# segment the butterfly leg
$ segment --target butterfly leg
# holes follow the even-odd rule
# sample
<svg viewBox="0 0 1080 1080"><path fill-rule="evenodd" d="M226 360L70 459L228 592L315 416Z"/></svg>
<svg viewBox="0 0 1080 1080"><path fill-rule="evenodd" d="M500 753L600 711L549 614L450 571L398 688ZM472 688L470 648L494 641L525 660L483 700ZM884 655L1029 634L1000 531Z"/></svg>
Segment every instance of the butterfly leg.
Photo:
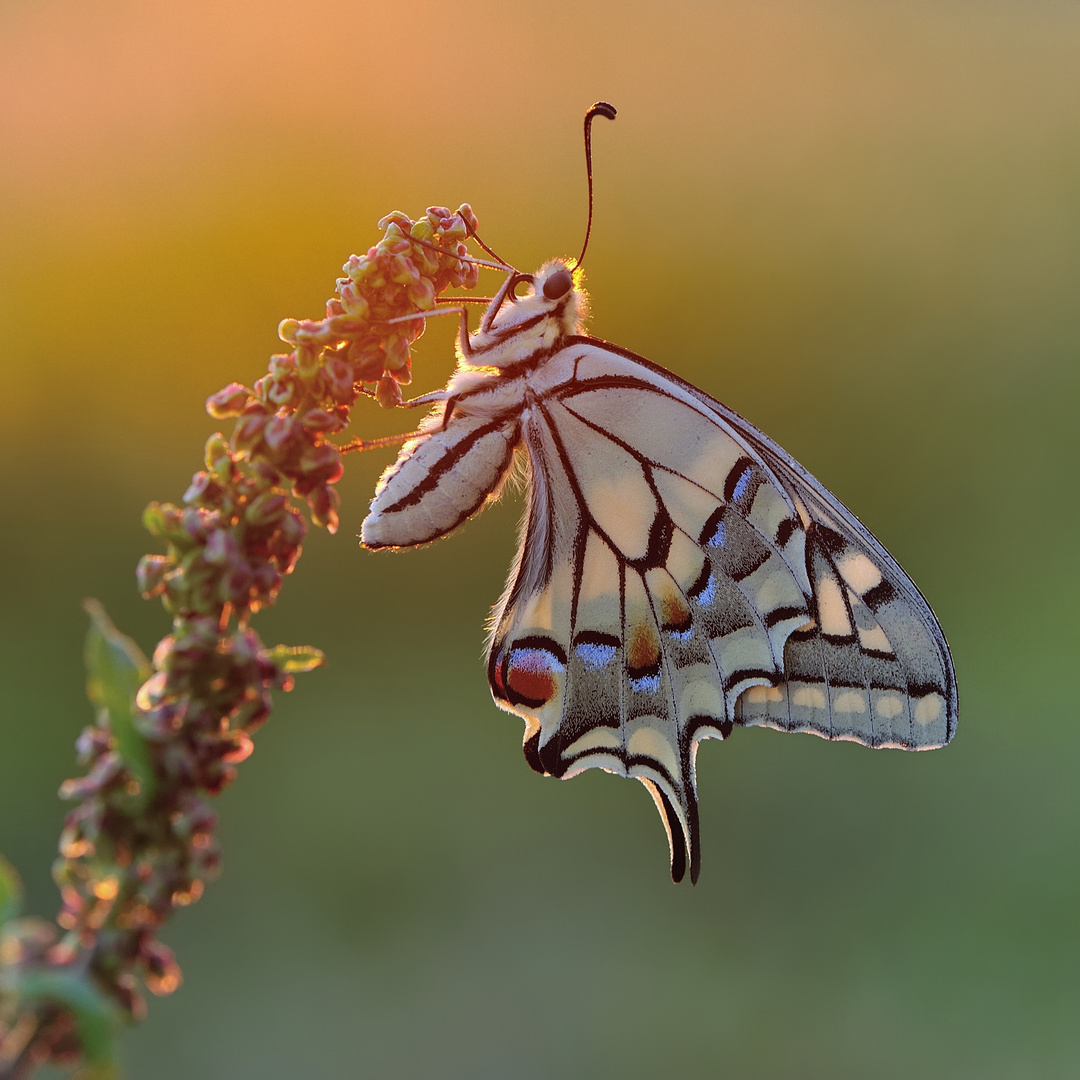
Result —
<svg viewBox="0 0 1080 1080"><path fill-rule="evenodd" d="M382 447L398 445L407 441L417 436L418 432L413 431L400 434L391 435L368 440L358 438L337 447L338 452L342 454L354 452L361 452Z"/></svg>
<svg viewBox="0 0 1080 1080"><path fill-rule="evenodd" d="M367 440L358 438L337 447L340 453L360 452L400 444L423 435L429 435L431 431L411 431ZM413 408L444 401L446 405L439 430L445 430L456 402L456 397L447 397L445 391L436 391L402 403L399 407Z"/></svg>
<svg viewBox="0 0 1080 1080"><path fill-rule="evenodd" d="M473 349L470 341L467 308L463 306L459 309L460 317L458 343L463 357L470 357L473 353Z"/></svg>

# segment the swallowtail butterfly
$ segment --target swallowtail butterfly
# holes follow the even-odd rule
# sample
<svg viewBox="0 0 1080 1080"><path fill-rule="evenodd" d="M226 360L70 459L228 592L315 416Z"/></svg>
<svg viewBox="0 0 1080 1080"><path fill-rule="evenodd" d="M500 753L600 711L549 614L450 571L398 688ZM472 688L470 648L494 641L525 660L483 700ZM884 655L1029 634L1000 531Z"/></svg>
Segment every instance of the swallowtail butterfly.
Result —
<svg viewBox="0 0 1080 1080"><path fill-rule="evenodd" d="M884 747L918 750L944 746L956 732L957 692L949 648L934 614L913 582L856 517L774 441L720 402L658 365L584 331L581 256L575 264L556 258L531 275L511 271L471 335L462 310L458 368L445 389L416 401L434 407L380 480L361 534L367 548L410 548L448 534L497 496L523 447L527 467L528 505L508 585L492 616L487 673L495 702L525 720L524 753L533 770L565 779L594 767L642 781L656 803L669 837L672 879L698 879L700 857L695 761L701 739L727 739L735 726L761 726ZM613 107L599 102L585 118L591 216L590 122L596 114L614 118Z"/></svg>

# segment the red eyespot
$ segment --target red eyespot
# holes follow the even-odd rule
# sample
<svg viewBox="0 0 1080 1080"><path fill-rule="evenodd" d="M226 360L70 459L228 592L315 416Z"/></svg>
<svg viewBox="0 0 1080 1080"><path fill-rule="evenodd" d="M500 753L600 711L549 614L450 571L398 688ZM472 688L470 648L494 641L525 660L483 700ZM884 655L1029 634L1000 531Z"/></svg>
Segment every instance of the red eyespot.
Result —
<svg viewBox="0 0 1080 1080"><path fill-rule="evenodd" d="M544 296L550 300L559 300L570 291L573 285L573 279L569 270L563 269L555 272L548 277L544 284L543 289Z"/></svg>

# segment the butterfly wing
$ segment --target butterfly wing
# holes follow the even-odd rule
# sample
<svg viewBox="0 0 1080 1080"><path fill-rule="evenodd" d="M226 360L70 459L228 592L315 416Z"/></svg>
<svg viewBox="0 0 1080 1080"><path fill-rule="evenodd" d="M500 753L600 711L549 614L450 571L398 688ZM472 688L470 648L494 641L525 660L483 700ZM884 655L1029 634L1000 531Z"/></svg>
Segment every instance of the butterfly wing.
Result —
<svg viewBox="0 0 1080 1080"><path fill-rule="evenodd" d="M761 725L884 746L918 749L944 745L955 729L956 693L949 653L939 625L913 583L856 518L776 444L729 409L658 366L593 338L578 338L546 362L535 404L523 413L521 430L531 465L530 500L517 562L495 616L489 656L489 680L497 702L526 719L525 757L539 771L566 778L593 766L641 780L652 794L668 831L674 879L697 876L700 861L694 762L701 739L726 737L734 725Z"/></svg>

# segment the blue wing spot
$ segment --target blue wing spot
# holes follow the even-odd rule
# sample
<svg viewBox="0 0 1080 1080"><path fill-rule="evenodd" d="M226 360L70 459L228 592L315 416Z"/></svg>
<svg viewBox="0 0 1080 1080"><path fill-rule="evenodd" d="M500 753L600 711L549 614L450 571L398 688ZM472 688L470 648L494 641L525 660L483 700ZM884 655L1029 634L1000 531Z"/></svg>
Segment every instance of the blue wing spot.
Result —
<svg viewBox="0 0 1080 1080"><path fill-rule="evenodd" d="M661 682L661 677L659 673L648 674L637 677L630 677L628 680L631 689L638 692L650 692L654 693L659 691Z"/></svg>
<svg viewBox="0 0 1080 1080"><path fill-rule="evenodd" d="M682 641L690 640L693 635L693 628L691 626L684 629L672 628L666 629L671 637L677 640Z"/></svg>
<svg viewBox="0 0 1080 1080"><path fill-rule="evenodd" d="M737 501L745 495L750 488L753 477L754 461L749 457L744 455L737 460L729 472L724 484L724 501L729 504Z"/></svg>
<svg viewBox="0 0 1080 1080"><path fill-rule="evenodd" d="M746 492L750 484L752 476L752 467L748 465L743 471L736 483L732 493L732 501L738 501Z"/></svg>
<svg viewBox="0 0 1080 1080"><path fill-rule="evenodd" d="M695 602L702 606L708 606L712 604L716 597L717 586L714 577L710 574L706 583L700 590L691 594Z"/></svg>
<svg viewBox="0 0 1080 1080"><path fill-rule="evenodd" d="M726 542L726 531L723 521L719 521L714 532L707 542L708 546L715 548L723 547Z"/></svg>
<svg viewBox="0 0 1080 1080"><path fill-rule="evenodd" d="M575 645L575 652L582 660L586 669L591 670L596 670L605 666L615 658L617 649L614 645L591 642L583 642Z"/></svg>
<svg viewBox="0 0 1080 1080"><path fill-rule="evenodd" d="M524 649L514 648L511 654L511 664L515 669L532 674L537 674L543 672L561 672L564 668L562 662L548 650L529 648Z"/></svg>

